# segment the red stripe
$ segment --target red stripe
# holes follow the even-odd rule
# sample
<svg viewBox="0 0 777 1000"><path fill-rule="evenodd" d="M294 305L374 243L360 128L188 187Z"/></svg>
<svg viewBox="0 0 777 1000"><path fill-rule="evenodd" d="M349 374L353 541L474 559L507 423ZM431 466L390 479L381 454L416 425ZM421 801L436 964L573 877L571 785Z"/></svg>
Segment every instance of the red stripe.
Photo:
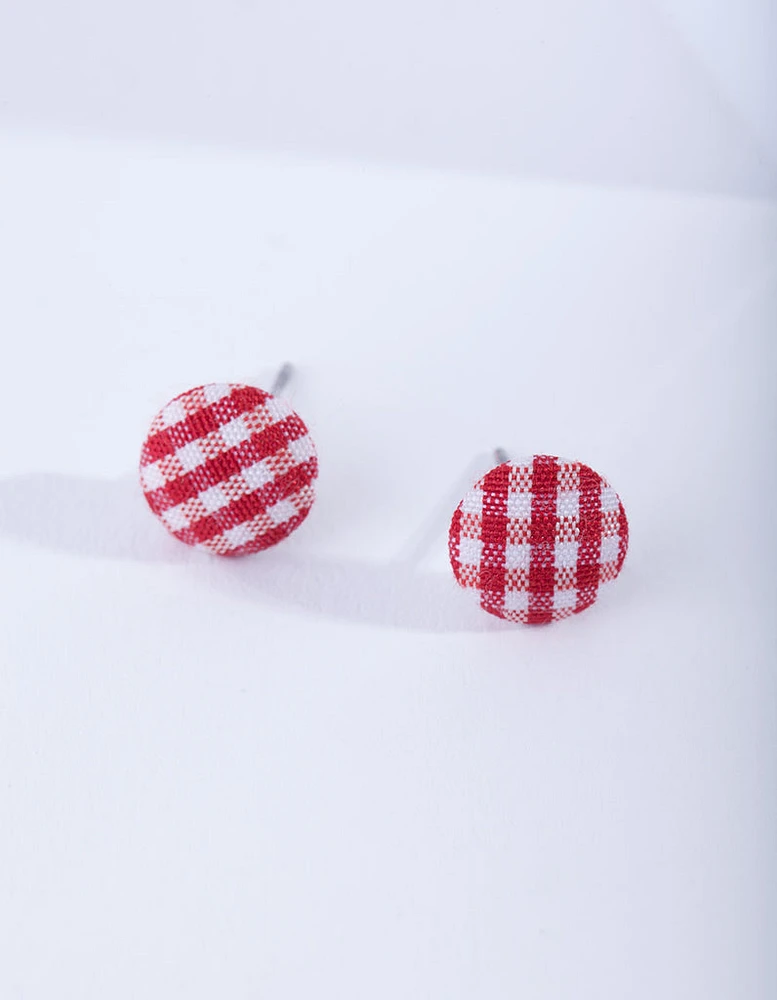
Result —
<svg viewBox="0 0 777 1000"><path fill-rule="evenodd" d="M629 530L628 521L622 501L619 510L619 555L617 563L617 572L620 573L627 553L629 538Z"/></svg>
<svg viewBox="0 0 777 1000"><path fill-rule="evenodd" d="M556 458L548 456L535 456L533 460L531 525L530 530L531 558L529 574L529 607L527 621L531 624L540 624L552 621L553 597L555 586L555 549L558 478L559 466Z"/></svg>
<svg viewBox="0 0 777 1000"><path fill-rule="evenodd" d="M262 551L278 543L290 535L306 518L311 508L307 508L288 521L281 524L259 536L250 542L235 550L228 551L222 555L229 557L244 555Z"/></svg>
<svg viewBox="0 0 777 1000"><path fill-rule="evenodd" d="M257 388L246 386L237 386L226 396L210 405L199 410L182 421L149 437L145 443L142 464L149 464L174 453L178 449L193 441L201 439L238 416L255 408L269 398L269 394Z"/></svg>
<svg viewBox="0 0 777 1000"><path fill-rule="evenodd" d="M457 581L461 582L461 572L460 551L461 531L462 513L460 505L456 509L452 517L449 532L449 553L452 566Z"/></svg>
<svg viewBox="0 0 777 1000"><path fill-rule="evenodd" d="M585 465L581 465L579 475L580 481L579 523L580 527L577 568L577 584L578 596L575 612L581 611L593 604L597 596L600 577L600 563L602 528L601 501L602 480L598 474Z"/></svg>
<svg viewBox="0 0 777 1000"><path fill-rule="evenodd" d="M288 443L305 436L307 429L299 417L293 415L253 435L247 440L207 461L186 474L147 494L149 504L157 515L194 497L201 492L228 479L261 460L271 456L286 447Z"/></svg>
<svg viewBox="0 0 777 1000"><path fill-rule="evenodd" d="M303 464L295 467L258 490L231 502L226 506L202 519L194 522L186 529L179 533L179 537L185 537L196 542L203 542L245 522L264 512L267 508L297 492L311 483L317 474L317 460L314 458Z"/></svg>
<svg viewBox="0 0 777 1000"><path fill-rule="evenodd" d="M488 610L503 605L505 590L505 564L507 537L507 501L511 466L507 462L491 470L482 480L483 502L481 534L482 547L479 576L479 587L481 595L481 606Z"/></svg>

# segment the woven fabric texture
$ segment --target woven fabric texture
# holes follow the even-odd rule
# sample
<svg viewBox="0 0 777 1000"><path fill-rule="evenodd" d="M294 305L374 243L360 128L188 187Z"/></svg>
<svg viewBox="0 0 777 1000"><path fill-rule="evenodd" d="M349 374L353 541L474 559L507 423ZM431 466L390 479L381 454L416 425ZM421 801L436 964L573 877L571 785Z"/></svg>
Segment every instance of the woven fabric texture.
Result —
<svg viewBox="0 0 777 1000"><path fill-rule="evenodd" d="M622 502L606 480L586 465L549 456L535 456L529 459L501 464L484 476L458 505L450 524L449 549L454 575L461 586L476 592L483 610L509 621L537 624L553 622L585 610L620 573L628 548L628 523Z"/></svg>
<svg viewBox="0 0 777 1000"><path fill-rule="evenodd" d="M319 470L315 450L304 421L282 400L260 389L240 384L207 384L181 394L165 406L155 418L141 453L140 481L150 508L177 539L215 554L229 556L254 553L266 549L290 535L305 519L314 501L314 481Z"/></svg>

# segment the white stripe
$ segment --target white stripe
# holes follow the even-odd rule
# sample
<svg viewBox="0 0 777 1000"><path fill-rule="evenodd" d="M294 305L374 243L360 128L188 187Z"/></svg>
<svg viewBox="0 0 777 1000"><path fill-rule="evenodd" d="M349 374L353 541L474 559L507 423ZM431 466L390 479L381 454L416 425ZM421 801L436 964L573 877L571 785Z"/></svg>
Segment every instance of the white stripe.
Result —
<svg viewBox="0 0 777 1000"><path fill-rule="evenodd" d="M178 531L188 528L190 525L190 521L183 509L184 505L180 504L161 513L160 517L171 530Z"/></svg>
<svg viewBox="0 0 777 1000"><path fill-rule="evenodd" d="M150 491L155 490L165 485L166 480L157 463L156 462L145 466L141 469L141 479L143 486L146 491Z"/></svg>
<svg viewBox="0 0 777 1000"><path fill-rule="evenodd" d="M462 565L473 566L477 566L480 564L482 552L482 540L462 537L459 544L459 560Z"/></svg>
<svg viewBox="0 0 777 1000"><path fill-rule="evenodd" d="M619 499L613 488L609 486L603 486L601 493L601 509L603 513L619 512L620 507Z"/></svg>
<svg viewBox="0 0 777 1000"><path fill-rule="evenodd" d="M259 489L274 479L274 475L263 460L241 471L240 474L245 481L251 491Z"/></svg>
<svg viewBox="0 0 777 1000"><path fill-rule="evenodd" d="M579 505L580 493L576 490L563 490L558 493L557 502L557 517L575 517L579 516Z"/></svg>
<svg viewBox="0 0 777 1000"><path fill-rule="evenodd" d="M181 463L184 471L189 472L205 462L205 457L201 450L197 441L192 441L175 452L176 456Z"/></svg>
<svg viewBox="0 0 777 1000"><path fill-rule="evenodd" d="M529 569L531 558L531 545L527 543L520 543L518 544L507 544L505 548L505 569Z"/></svg>
<svg viewBox="0 0 777 1000"><path fill-rule="evenodd" d="M507 514L508 518L526 520L530 519L531 515L532 495L528 492L521 492L509 491L507 498Z"/></svg>
<svg viewBox="0 0 777 1000"><path fill-rule="evenodd" d="M284 400L274 397L270 397L265 401L264 405L273 422L277 423L293 414L294 411L291 408Z"/></svg>
<svg viewBox="0 0 777 1000"><path fill-rule="evenodd" d="M610 536L602 539L600 559L600 563L616 563L619 557L620 543L619 536Z"/></svg>
<svg viewBox="0 0 777 1000"><path fill-rule="evenodd" d="M254 539L256 534L249 524L245 523L236 526L224 532L223 536L229 543L231 548L237 548Z"/></svg>
<svg viewBox="0 0 777 1000"><path fill-rule="evenodd" d="M186 419L187 415L182 402L179 398L171 402L165 406L161 413L162 421L164 427L170 427Z"/></svg>
<svg viewBox="0 0 777 1000"><path fill-rule="evenodd" d="M208 512L212 513L228 505L230 501L228 497L217 484L198 494L198 498Z"/></svg>
<svg viewBox="0 0 777 1000"><path fill-rule="evenodd" d="M528 591L507 591L504 596L503 606L505 610L512 611L528 611L529 605L529 595Z"/></svg>
<svg viewBox="0 0 777 1000"><path fill-rule="evenodd" d="M295 506L289 500L285 499L267 508L266 513L275 525L279 525L292 519L297 513Z"/></svg>
<svg viewBox="0 0 777 1000"><path fill-rule="evenodd" d="M478 488L474 488L466 494L460 505L462 512L466 514L482 514L483 498L483 494L482 490Z"/></svg>
<svg viewBox="0 0 777 1000"><path fill-rule="evenodd" d="M564 590L555 590L553 597L553 606L554 610L560 610L572 608L576 606L578 597L576 589L566 589Z"/></svg>
<svg viewBox="0 0 777 1000"><path fill-rule="evenodd" d="M315 449L311 439L307 434L305 436L293 441L288 444L288 450L296 464L301 464L315 457Z"/></svg>
<svg viewBox="0 0 777 1000"><path fill-rule="evenodd" d="M571 568L577 565L579 546L579 542L555 542L555 566L559 568Z"/></svg>
<svg viewBox="0 0 777 1000"><path fill-rule="evenodd" d="M230 394L232 387L230 384L216 383L212 383L203 386L203 393L207 402L210 404L214 403Z"/></svg>

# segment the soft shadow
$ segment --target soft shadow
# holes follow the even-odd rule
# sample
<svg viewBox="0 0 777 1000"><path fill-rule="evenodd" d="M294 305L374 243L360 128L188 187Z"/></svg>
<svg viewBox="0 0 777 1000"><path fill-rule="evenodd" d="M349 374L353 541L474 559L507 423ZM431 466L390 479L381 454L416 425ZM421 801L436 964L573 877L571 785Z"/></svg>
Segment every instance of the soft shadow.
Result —
<svg viewBox="0 0 777 1000"><path fill-rule="evenodd" d="M0 480L0 532L4 536L31 543L50 550L98 558L134 560L148 562L185 562L193 554L162 531L158 531L136 481L129 477L118 480L99 480L45 473Z"/></svg>
<svg viewBox="0 0 777 1000"><path fill-rule="evenodd" d="M105 481L54 474L35 474L0 481L0 535L47 549L92 558L186 565L186 573L195 575L205 585L239 598L297 609L329 617L392 628L433 632L490 632L515 628L481 612L457 587L448 573L418 573L410 562L375 565L310 556L278 548L250 558L220 559L191 549L167 535L150 514L134 477Z"/></svg>

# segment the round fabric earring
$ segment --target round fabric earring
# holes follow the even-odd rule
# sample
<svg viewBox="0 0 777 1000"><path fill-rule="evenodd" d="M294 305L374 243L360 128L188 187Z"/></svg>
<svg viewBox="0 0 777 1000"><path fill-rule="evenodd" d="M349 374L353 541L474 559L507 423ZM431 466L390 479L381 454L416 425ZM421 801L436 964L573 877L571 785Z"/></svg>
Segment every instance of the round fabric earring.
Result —
<svg viewBox="0 0 777 1000"><path fill-rule="evenodd" d="M591 606L605 587L619 575L628 548L628 524L624 506L606 479L582 463L542 455L511 462L502 451L496 452L499 464L480 479L461 501L453 515L449 533L449 552L455 579L463 587L477 594L482 609L505 620L533 624L550 623L580 612Z"/></svg>
<svg viewBox="0 0 777 1000"><path fill-rule="evenodd" d="M313 483L318 473L318 459L306 425L284 400L277 396L291 377L292 367L284 364L270 392L240 383L214 383L198 386L173 398L155 417L141 452L140 480L149 507L171 533L182 542L222 556L252 554L268 548L289 536L305 520L315 499Z"/></svg>

